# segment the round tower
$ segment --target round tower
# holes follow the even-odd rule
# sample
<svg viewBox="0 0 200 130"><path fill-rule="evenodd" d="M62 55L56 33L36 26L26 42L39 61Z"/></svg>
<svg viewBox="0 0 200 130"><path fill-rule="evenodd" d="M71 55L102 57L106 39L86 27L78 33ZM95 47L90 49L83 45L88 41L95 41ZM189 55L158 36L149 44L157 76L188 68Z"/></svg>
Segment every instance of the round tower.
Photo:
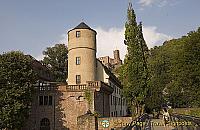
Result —
<svg viewBox="0 0 200 130"><path fill-rule="evenodd" d="M83 22L76 27L68 32L68 85L83 84L85 84L87 80L88 81L95 81L96 77L96 34L97 34L95 30L92 29L87 25Z"/></svg>

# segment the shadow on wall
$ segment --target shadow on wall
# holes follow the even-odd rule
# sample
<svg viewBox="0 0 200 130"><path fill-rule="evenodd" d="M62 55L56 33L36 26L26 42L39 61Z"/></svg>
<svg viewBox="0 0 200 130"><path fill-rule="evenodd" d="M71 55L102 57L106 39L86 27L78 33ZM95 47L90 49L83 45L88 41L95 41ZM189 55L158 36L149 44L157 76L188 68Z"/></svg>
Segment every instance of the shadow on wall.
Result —
<svg viewBox="0 0 200 130"><path fill-rule="evenodd" d="M65 110L62 105L63 102L65 101L62 91L61 91L57 89L55 95L56 99L55 97L55 118L54 116L55 123L54 130L71 130L65 125L67 125L67 121L64 119L67 119L65 114Z"/></svg>

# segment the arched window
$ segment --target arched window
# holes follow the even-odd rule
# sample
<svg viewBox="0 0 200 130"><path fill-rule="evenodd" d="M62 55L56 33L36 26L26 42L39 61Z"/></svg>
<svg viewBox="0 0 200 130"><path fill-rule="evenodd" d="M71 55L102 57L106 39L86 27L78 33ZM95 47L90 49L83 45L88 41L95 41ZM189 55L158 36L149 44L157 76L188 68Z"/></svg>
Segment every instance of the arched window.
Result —
<svg viewBox="0 0 200 130"><path fill-rule="evenodd" d="M45 118L43 118L40 122L40 130L50 130L50 123L49 119Z"/></svg>

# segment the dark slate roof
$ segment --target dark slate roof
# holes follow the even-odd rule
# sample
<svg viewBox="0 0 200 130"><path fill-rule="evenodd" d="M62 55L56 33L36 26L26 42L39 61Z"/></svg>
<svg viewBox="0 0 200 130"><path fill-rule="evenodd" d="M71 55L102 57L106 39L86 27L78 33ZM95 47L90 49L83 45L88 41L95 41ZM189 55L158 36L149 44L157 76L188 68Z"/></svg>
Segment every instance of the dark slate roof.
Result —
<svg viewBox="0 0 200 130"><path fill-rule="evenodd" d="M72 29L68 31L68 33L73 30L76 29L88 29L94 31L96 34L96 31L92 29L86 24L83 22L82 21L79 25Z"/></svg>
<svg viewBox="0 0 200 130"><path fill-rule="evenodd" d="M83 22L82 21L79 25L74 28L75 29L91 29L88 25Z"/></svg>

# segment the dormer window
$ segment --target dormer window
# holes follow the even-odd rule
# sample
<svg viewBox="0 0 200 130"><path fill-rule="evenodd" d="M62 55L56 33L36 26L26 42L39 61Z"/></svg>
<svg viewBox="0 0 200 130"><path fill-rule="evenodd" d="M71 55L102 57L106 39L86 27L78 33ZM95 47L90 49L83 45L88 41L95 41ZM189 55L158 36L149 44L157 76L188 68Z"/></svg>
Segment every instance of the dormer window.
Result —
<svg viewBox="0 0 200 130"><path fill-rule="evenodd" d="M80 31L76 31L76 37L79 38L80 36Z"/></svg>

